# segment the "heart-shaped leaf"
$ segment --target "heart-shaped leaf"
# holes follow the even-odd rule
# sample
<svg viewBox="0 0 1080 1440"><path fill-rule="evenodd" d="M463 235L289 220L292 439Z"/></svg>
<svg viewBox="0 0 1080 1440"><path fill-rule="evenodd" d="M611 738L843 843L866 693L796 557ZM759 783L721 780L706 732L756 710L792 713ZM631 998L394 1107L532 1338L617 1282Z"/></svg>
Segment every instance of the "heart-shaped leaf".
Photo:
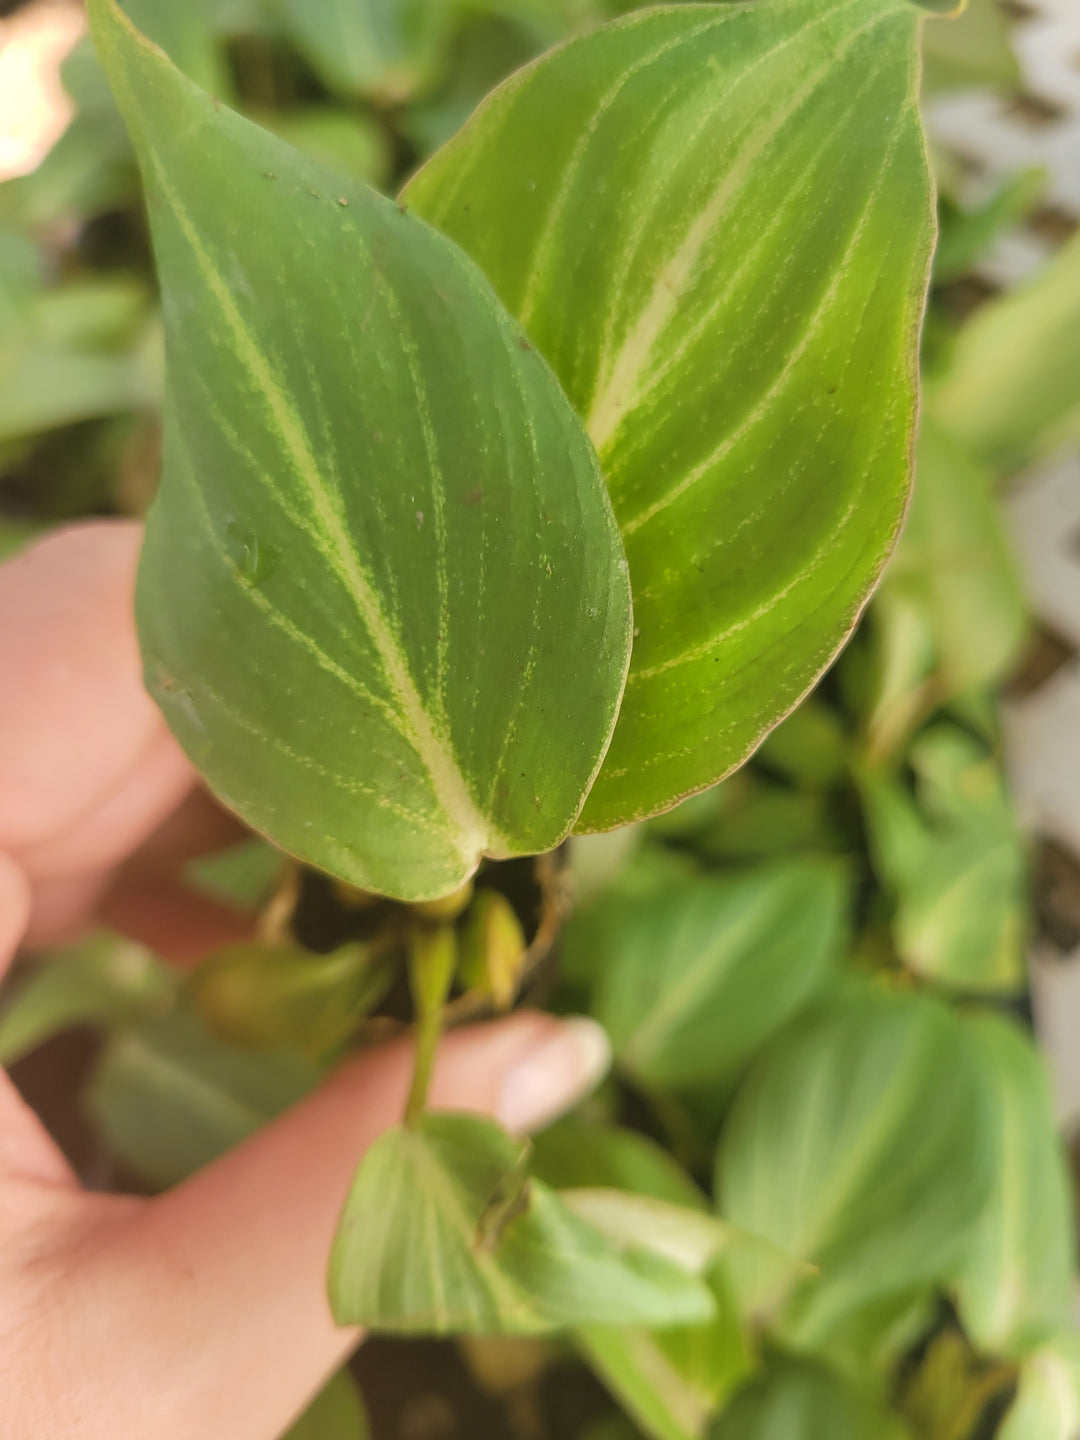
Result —
<svg viewBox="0 0 1080 1440"><path fill-rule="evenodd" d="M662 809L738 765L838 652L893 546L906 500L915 409L916 351L932 238L931 190L916 105L918 9L907 0L765 0L756 4L658 6L572 41L508 80L405 189L405 200L472 254L553 365L598 449L626 545L634 591L636 638L629 683L609 753L578 827L601 830Z"/></svg>
<svg viewBox="0 0 1080 1440"><path fill-rule="evenodd" d="M970 1025L988 1093L999 1148L990 1203L971 1234L965 1258L955 1282L957 1305L966 1332L978 1347L995 1354L1020 1353L1050 1338L1069 1323L1075 1261L1070 1185L1062 1146L1056 1133L1047 1077L1033 1044L1012 1021L993 1015L982 1015Z"/></svg>
<svg viewBox="0 0 1080 1440"><path fill-rule="evenodd" d="M774 1317L781 1333L800 1346L819 1347L849 1315L879 1301L908 1296L920 1284L928 1288L950 1276L989 1197L994 1150L985 1097L969 1038L949 1009L928 996L883 992L854 983L823 1002L766 1051L735 1100L718 1156L717 1189L723 1216L769 1239L786 1254L820 1267L819 1276L792 1284L792 1271L775 1273L763 1252L732 1252L732 1272L746 1305Z"/></svg>
<svg viewBox="0 0 1080 1440"><path fill-rule="evenodd" d="M585 1323L670 1324L707 1321L714 1310L711 1296L701 1279L643 1245L616 1242L573 1212L546 1185L527 1177L527 1149L489 1120L468 1114L435 1114L386 1132L368 1149L357 1174L334 1242L330 1272L330 1301L338 1322L403 1333L536 1333Z"/></svg>
<svg viewBox="0 0 1080 1440"><path fill-rule="evenodd" d="M162 487L148 522L137 607L149 685L175 732L220 797L283 848L358 885L414 900L449 893L475 868L481 856L540 852L559 842L573 823L608 742L625 676L631 627L625 562L595 455L553 376L474 267L450 242L359 183L345 181L209 99L129 26L111 0L93 0L96 40L141 158L164 297L171 399Z"/></svg>

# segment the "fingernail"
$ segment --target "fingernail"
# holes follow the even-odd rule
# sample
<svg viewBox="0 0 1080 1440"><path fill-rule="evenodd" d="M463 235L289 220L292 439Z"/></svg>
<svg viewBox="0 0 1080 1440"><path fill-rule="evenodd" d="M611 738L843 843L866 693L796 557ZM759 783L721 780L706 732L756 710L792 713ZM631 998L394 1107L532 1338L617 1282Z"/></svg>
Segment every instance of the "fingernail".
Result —
<svg viewBox="0 0 1080 1440"><path fill-rule="evenodd" d="M519 1056L504 1076L497 1103L498 1118L512 1131L525 1131L539 1129L575 1104L592 1090L608 1071L611 1063L611 1045L604 1030L590 1018L575 1017L559 1022L558 1030L535 1043L532 1049Z"/></svg>

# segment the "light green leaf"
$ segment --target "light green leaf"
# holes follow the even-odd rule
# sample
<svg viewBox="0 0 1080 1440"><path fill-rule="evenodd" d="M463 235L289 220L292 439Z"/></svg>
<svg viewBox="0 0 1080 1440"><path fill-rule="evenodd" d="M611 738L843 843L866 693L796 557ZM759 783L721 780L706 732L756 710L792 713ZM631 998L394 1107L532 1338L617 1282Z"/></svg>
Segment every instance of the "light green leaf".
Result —
<svg viewBox="0 0 1080 1440"><path fill-rule="evenodd" d="M766 739L758 754L759 762L786 776L796 784L813 788L830 788L847 777L849 740L839 713L822 699L812 696L800 704Z"/></svg>
<svg viewBox="0 0 1080 1440"><path fill-rule="evenodd" d="M898 780L884 774L866 774L861 783L872 856L878 875L895 896L894 939L900 957L917 973L951 988L994 993L1016 991L1023 983L1027 907L1025 899L1026 863L1023 845L994 760L973 740L957 728L940 724L924 734L909 756L920 778L919 806Z"/></svg>
<svg viewBox="0 0 1080 1440"><path fill-rule="evenodd" d="M610 1035L619 1063L646 1084L661 1087L702 1084L731 1077L763 1041L803 1006L820 987L837 959L845 938L847 887L839 865L803 858L762 866L732 877L689 879L606 908L607 928L592 941L603 948L594 1012Z"/></svg>
<svg viewBox="0 0 1080 1440"><path fill-rule="evenodd" d="M386 103L406 99L431 79L450 31L453 8L446 0L276 0L286 31L306 55L326 86L347 95L368 94Z"/></svg>
<svg viewBox="0 0 1080 1440"><path fill-rule="evenodd" d="M851 1313L891 1296L908 1298L919 1285L929 1289L954 1272L969 1232L987 1204L995 1153L981 1081L967 1032L947 1008L926 995L884 992L853 982L811 1012L764 1053L734 1102L717 1157L717 1191L722 1215L773 1242L785 1254L820 1267L818 1277L792 1281L792 1270L768 1264L765 1251L733 1251L730 1263L742 1304L772 1319L779 1333L801 1348L820 1348Z"/></svg>
<svg viewBox="0 0 1080 1440"><path fill-rule="evenodd" d="M141 153L164 296L171 398L162 489L150 515L136 604L150 687L177 736L226 803L283 848L362 887L416 900L454 891L486 855L537 853L561 841L574 821L609 739L625 675L631 626L625 561L594 454L548 368L505 313L475 267L449 243L372 191L329 173L200 93L126 25L110 0L92 0L95 34Z"/></svg>
<svg viewBox="0 0 1080 1440"><path fill-rule="evenodd" d="M1022 1367L1017 1395L997 1435L997 1440L1074 1440L1080 1425L1080 1335L1070 1334L1062 1336L1031 1355Z"/></svg>
<svg viewBox="0 0 1080 1440"><path fill-rule="evenodd" d="M980 1349L997 1354L1019 1354L1048 1339L1068 1324L1075 1268L1072 1201L1063 1148L1055 1129L1047 1076L1030 1038L1012 1020L989 1014L978 1017L970 1026L988 1095L999 1149L990 1201L972 1232L955 1284L957 1306L965 1331Z"/></svg>
<svg viewBox="0 0 1080 1440"><path fill-rule="evenodd" d="M916 482L902 542L887 573L884 588L899 587L923 608L934 639L938 700L948 699L972 688L995 685L1008 675L1022 648L1028 631L1027 609L1018 568L992 488L992 479L938 426L927 421L920 431Z"/></svg>
<svg viewBox="0 0 1080 1440"><path fill-rule="evenodd" d="M75 1025L94 1024L117 1026L145 1019L169 1007L177 986L172 973L141 946L113 935L102 935L43 959L5 991L0 1011L0 1065L9 1066L52 1036Z"/></svg>
<svg viewBox="0 0 1080 1440"><path fill-rule="evenodd" d="M1030 281L1002 297L984 304L961 330L946 371L927 394L929 410L977 455L1004 469L1013 470L1054 441L1055 429L1080 402L1080 237L1079 233Z"/></svg>
<svg viewBox="0 0 1080 1440"><path fill-rule="evenodd" d="M919 10L905 0L769 0L762 4L659 6L574 40L509 79L409 184L403 198L473 254L555 369L599 452L628 553L634 592L636 639L627 690L610 751L578 825L603 830L662 809L736 767L806 691L843 644L895 540L907 495L915 399L916 349L933 229L930 186L915 99Z"/></svg>
<svg viewBox="0 0 1080 1440"><path fill-rule="evenodd" d="M285 857L268 843L256 838L190 861L185 868L185 879L202 892L247 909L259 907L268 897L279 880L285 863Z"/></svg>
<svg viewBox="0 0 1080 1440"><path fill-rule="evenodd" d="M651 1139L638 1132L610 1124L595 1124L570 1116L534 1137L533 1173L555 1190L613 1188L695 1209L707 1208L706 1197L669 1153Z"/></svg>
<svg viewBox="0 0 1080 1440"><path fill-rule="evenodd" d="M623 1326L590 1326L578 1332L577 1341L592 1369L651 1440L699 1440L716 1410L751 1367L747 1346L723 1269L717 1268L709 1279L718 1305L716 1317L706 1324L651 1331Z"/></svg>
<svg viewBox="0 0 1080 1440"><path fill-rule="evenodd" d="M886 1412L826 1369L792 1360L775 1361L767 1374L742 1391L710 1431L710 1440L903 1440L909 1433L899 1417Z"/></svg>
<svg viewBox="0 0 1080 1440"><path fill-rule="evenodd" d="M987 85L1009 92L1019 88L1020 71L1011 46L1005 8L996 0L969 0L961 13L926 25L923 38L924 86L930 93Z"/></svg>
<svg viewBox="0 0 1080 1440"><path fill-rule="evenodd" d="M388 138L374 119L353 111L320 105L267 112L252 116L288 143L309 155L322 164L379 188L387 179L391 164Z"/></svg>
<svg viewBox="0 0 1080 1440"><path fill-rule="evenodd" d="M195 1017L180 1010L142 1028L121 1032L107 1044L88 1092L90 1110L112 1148L139 1175L161 1188L175 1184L234 1146L309 1091L319 1079L320 1072L289 1053L240 1050L213 1038Z"/></svg>
<svg viewBox="0 0 1080 1440"><path fill-rule="evenodd" d="M232 87L223 52L212 26L207 0L185 0L180 4L164 0L121 0L123 10L131 21L151 42L160 47L176 66L196 84L224 101L230 99Z"/></svg>
<svg viewBox="0 0 1080 1440"><path fill-rule="evenodd" d="M288 1431L282 1440L369 1440L370 1428L362 1396L355 1382L346 1370L342 1370L328 1383L303 1414Z"/></svg>
<svg viewBox="0 0 1080 1440"><path fill-rule="evenodd" d="M424 1115L415 1126L395 1128L377 1139L364 1157L346 1205L331 1255L330 1298L337 1321L401 1333L535 1333L586 1323L656 1324L706 1321L713 1311L711 1296L702 1282L674 1263L639 1245L617 1244L574 1214L546 1185L527 1177L527 1149L490 1121L473 1115Z"/></svg>

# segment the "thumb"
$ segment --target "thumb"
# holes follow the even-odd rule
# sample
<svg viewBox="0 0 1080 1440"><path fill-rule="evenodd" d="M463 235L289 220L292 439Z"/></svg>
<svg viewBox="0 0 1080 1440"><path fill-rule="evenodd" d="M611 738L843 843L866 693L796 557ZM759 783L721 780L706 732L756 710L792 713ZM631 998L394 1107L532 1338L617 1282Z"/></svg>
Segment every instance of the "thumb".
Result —
<svg viewBox="0 0 1080 1440"><path fill-rule="evenodd" d="M403 1042L366 1053L350 1063L321 1090L178 1188L142 1206L110 1234L99 1234L74 1283L68 1275L61 1304L86 1306L84 1316L72 1315L91 1390L119 1366L141 1380L135 1389L119 1384L82 1413L103 1415L102 1435L151 1433L159 1440L226 1434L233 1440L265 1440L280 1433L358 1341L358 1334L335 1327L326 1298L326 1269L333 1233L358 1159L381 1131L400 1120L409 1082L411 1049ZM606 1039L595 1024L524 1012L494 1024L453 1033L443 1042L432 1090L433 1105L493 1114L516 1130L538 1127L581 1098L600 1078L610 1059Z"/></svg>

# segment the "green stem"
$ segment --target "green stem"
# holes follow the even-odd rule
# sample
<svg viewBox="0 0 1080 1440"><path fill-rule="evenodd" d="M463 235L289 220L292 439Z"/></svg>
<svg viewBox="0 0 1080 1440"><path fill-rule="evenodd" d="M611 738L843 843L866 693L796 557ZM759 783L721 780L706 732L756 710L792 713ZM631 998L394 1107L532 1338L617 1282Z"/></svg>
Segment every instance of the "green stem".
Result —
<svg viewBox="0 0 1080 1440"><path fill-rule="evenodd" d="M452 924L442 924L437 926L419 925L411 932L409 946L409 973L416 1017L416 1045L412 1081L405 1112L405 1124L413 1126L424 1110L437 1050L443 1027L444 1006L450 991L456 967L457 955L456 935Z"/></svg>

